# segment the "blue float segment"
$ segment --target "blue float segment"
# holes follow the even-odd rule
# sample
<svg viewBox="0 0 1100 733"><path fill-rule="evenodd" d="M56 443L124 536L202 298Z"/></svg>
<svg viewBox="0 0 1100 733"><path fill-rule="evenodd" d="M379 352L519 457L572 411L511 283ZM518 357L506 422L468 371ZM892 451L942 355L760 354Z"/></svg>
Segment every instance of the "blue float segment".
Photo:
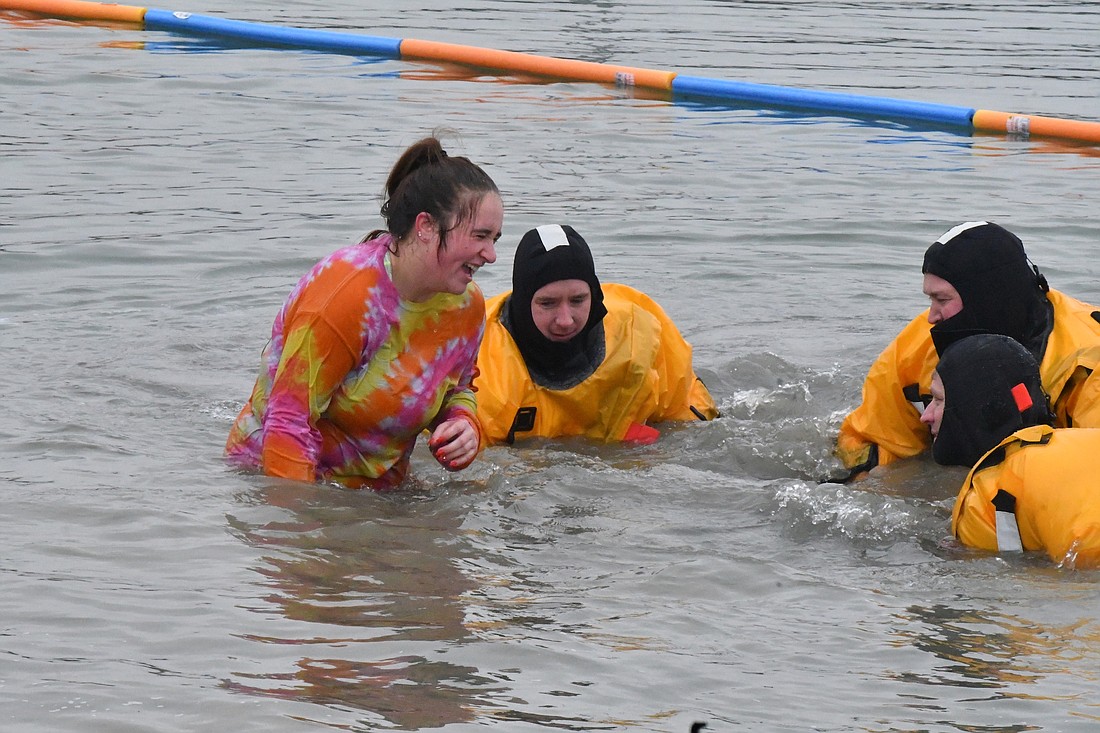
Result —
<svg viewBox="0 0 1100 733"><path fill-rule="evenodd" d="M400 58L401 39L397 39L300 28L273 26L249 22L225 19L183 12L175 12L150 8L145 13L144 22L146 29L170 31L197 36L230 38L256 45L299 48L354 55L367 55Z"/></svg>
<svg viewBox="0 0 1100 733"><path fill-rule="evenodd" d="M890 98L848 94L763 84L677 75L672 82L672 94L731 101L759 103L763 105L836 112L845 114L925 121L970 128L975 109L962 107Z"/></svg>

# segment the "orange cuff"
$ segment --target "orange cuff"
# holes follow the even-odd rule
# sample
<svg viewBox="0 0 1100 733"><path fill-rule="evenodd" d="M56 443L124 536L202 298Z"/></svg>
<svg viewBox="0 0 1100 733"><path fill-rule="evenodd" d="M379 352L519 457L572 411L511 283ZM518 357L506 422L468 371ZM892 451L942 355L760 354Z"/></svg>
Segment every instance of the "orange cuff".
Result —
<svg viewBox="0 0 1100 733"><path fill-rule="evenodd" d="M632 423L623 438L623 441L643 445L648 445L654 443L660 436L660 432L653 427L638 423Z"/></svg>

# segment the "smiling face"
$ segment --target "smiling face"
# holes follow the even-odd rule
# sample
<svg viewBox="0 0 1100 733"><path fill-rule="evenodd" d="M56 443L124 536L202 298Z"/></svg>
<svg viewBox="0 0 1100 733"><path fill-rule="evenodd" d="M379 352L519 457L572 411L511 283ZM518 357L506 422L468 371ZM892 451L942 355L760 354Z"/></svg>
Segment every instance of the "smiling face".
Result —
<svg viewBox="0 0 1100 733"><path fill-rule="evenodd" d="M591 289L585 281L577 279L555 281L546 285L536 291L531 301L531 314L535 325L543 336L549 340L557 342L569 341L580 333L588 322L592 303Z"/></svg>
<svg viewBox="0 0 1100 733"><path fill-rule="evenodd" d="M963 308L963 301L955 287L945 279L927 272L923 278L923 291L930 301L928 321L934 325L944 321L958 314Z"/></svg>
<svg viewBox="0 0 1100 733"><path fill-rule="evenodd" d="M496 261L495 244L501 235L503 218L503 204L500 196L495 193L487 193L482 198L471 215L460 222L445 235L445 246L439 246L440 239L438 229L429 223L435 244L435 273L428 273L434 283L432 291L459 294L464 292L480 267Z"/></svg>
<svg viewBox="0 0 1100 733"><path fill-rule="evenodd" d="M921 415L920 421L929 427L934 440L939 434L943 418L945 399L944 388L938 372L933 372L930 387L932 399Z"/></svg>

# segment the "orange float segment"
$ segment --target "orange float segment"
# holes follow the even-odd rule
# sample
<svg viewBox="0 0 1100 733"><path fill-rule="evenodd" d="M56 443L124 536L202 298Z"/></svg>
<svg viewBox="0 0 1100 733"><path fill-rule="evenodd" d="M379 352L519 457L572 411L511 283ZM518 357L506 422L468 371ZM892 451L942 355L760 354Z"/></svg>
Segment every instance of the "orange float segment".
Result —
<svg viewBox="0 0 1100 733"><path fill-rule="evenodd" d="M470 46L412 39L402 39L400 47L401 59L425 59L454 62L486 68L516 71L547 77L667 90L671 89L674 72L669 72L542 56Z"/></svg>
<svg viewBox="0 0 1100 733"><path fill-rule="evenodd" d="M0 8L7 10L15 10L35 13L47 16L61 18L75 18L143 23L146 8L142 7L76 0L0 0Z"/></svg>
<svg viewBox="0 0 1100 733"><path fill-rule="evenodd" d="M976 110L972 122L974 129L1034 136L1053 137L1092 142L1100 142L1100 122L1084 121L1008 113L986 110Z"/></svg>

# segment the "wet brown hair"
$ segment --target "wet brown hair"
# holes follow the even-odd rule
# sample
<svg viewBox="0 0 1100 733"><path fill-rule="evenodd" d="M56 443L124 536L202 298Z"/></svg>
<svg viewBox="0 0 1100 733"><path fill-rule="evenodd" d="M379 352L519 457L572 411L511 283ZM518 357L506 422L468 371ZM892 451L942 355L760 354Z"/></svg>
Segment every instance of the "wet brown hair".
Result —
<svg viewBox="0 0 1100 733"><path fill-rule="evenodd" d="M500 194L497 186L484 170L464 156L449 156L435 135L422 139L407 148L394 165L386 181L384 199L380 212L394 241L390 248L396 253L397 244L413 229L417 215L422 212L428 213L438 225L440 234L440 250L446 249L446 235L460 224L474 216L483 197L490 193ZM363 241L373 239L382 234L384 230L374 230Z"/></svg>

